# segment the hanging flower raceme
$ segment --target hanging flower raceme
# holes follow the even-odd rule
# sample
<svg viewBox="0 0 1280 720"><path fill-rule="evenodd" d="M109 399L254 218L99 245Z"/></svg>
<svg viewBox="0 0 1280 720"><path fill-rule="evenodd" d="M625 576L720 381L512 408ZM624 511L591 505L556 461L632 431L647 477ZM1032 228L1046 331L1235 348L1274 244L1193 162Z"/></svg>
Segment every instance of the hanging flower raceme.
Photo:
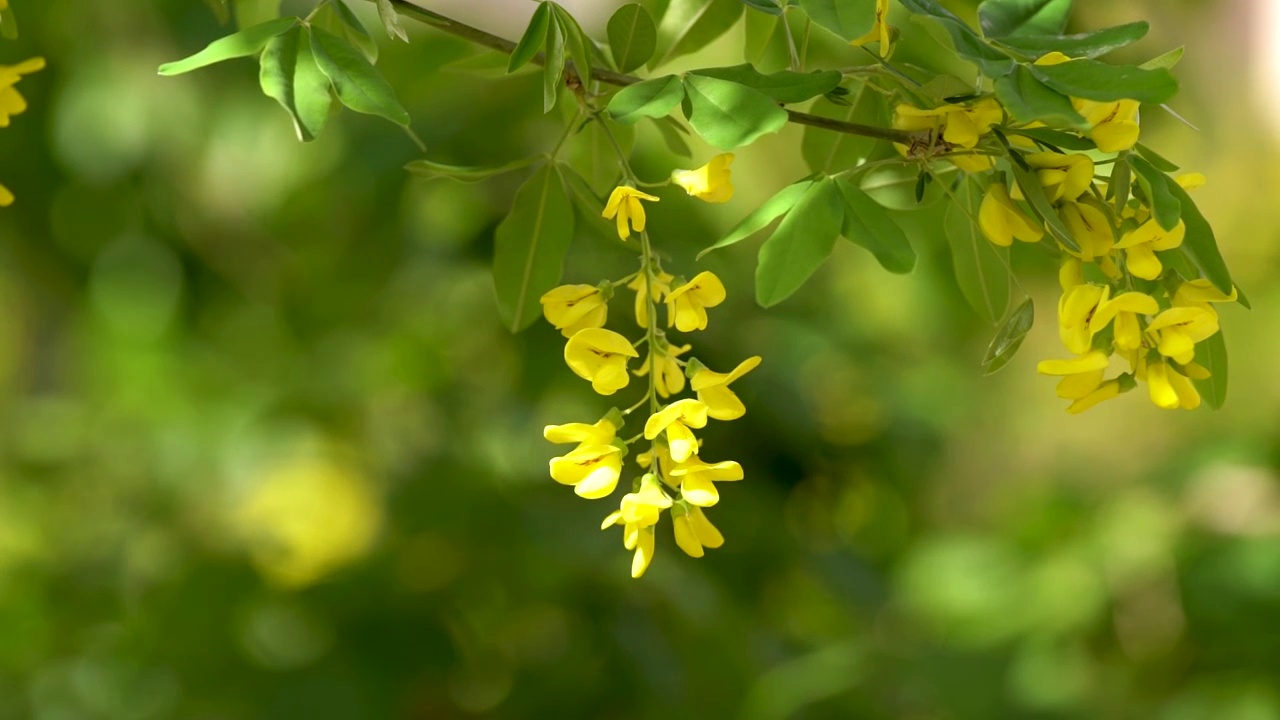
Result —
<svg viewBox="0 0 1280 720"><path fill-rule="evenodd" d="M734 153L723 153L712 158L706 165L694 170L675 170L671 176L672 182L682 188L691 196L709 203L726 203L733 197L734 189L732 184L730 167L734 159Z"/></svg>
<svg viewBox="0 0 1280 720"><path fill-rule="evenodd" d="M617 229L620 239L626 240L630 237L632 229L636 232L643 232L646 226L646 215L642 200L656 202L659 198L642 192L633 187L627 186L618 186L611 194L602 214L605 219L616 219Z"/></svg>

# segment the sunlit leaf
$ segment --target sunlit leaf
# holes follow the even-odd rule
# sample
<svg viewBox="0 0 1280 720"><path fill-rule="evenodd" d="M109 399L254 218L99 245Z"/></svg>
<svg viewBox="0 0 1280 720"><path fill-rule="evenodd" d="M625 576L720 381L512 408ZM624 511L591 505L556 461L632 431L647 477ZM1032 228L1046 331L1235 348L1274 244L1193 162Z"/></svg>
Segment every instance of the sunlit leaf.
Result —
<svg viewBox="0 0 1280 720"><path fill-rule="evenodd" d="M573 210L558 168L549 164L541 167L527 180L517 193L510 213L499 225L495 233L493 272L499 311L505 326L514 333L523 329L540 316L539 298L559 283L563 259L573 235Z"/></svg>

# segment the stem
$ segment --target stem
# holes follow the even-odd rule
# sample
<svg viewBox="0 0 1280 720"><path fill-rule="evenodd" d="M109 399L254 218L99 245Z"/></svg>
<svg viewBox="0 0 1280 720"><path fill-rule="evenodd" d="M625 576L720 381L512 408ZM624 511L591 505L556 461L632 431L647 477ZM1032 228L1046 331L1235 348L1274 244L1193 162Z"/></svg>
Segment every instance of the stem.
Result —
<svg viewBox="0 0 1280 720"><path fill-rule="evenodd" d="M516 43L412 4L406 0L390 0L393 6L404 15L474 43L509 55L516 48ZM836 120L788 109L788 120L793 123L815 127L841 133L857 135L909 145L919 134L901 130ZM641 78L600 68L592 68L592 78L606 84L623 87L642 82ZM545 57L540 52L532 60L533 64L545 64Z"/></svg>

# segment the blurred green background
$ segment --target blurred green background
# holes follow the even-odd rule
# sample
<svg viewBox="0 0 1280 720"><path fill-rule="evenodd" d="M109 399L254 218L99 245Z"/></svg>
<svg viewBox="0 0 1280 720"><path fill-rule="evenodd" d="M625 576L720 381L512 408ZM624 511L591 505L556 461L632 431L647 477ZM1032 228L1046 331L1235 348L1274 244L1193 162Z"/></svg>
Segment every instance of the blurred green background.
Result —
<svg viewBox="0 0 1280 720"><path fill-rule="evenodd" d="M667 188L650 213L653 236L681 270L714 269L730 289L694 352L715 369L759 353L765 365L737 385L747 417L706 431L715 458L739 459L747 473L710 513L728 543L699 561L678 552L665 519L653 568L634 582L617 533L596 530L613 501L587 503L547 478L543 424L596 419L610 406L563 366L560 335L543 323L514 338L499 325L488 268L493 235L522 175L471 186L411 177L400 168L420 153L394 126L347 112L309 147L295 142L288 117L257 91L255 64L238 60L182 78L158 78L157 67L230 31L198 0L111 3L12 1L24 33L0 48L0 63L43 54L50 67L19 85L33 107L0 133L0 178L19 198L0 221L0 719L465 718L1133 718L1241 720L1280 719L1280 386L1273 369L1280 345L1277 134L1280 130L1280 13L1266 0L1079 2L1073 29L1148 18L1153 33L1125 57L1139 60L1187 44L1176 108L1199 132L1148 108L1143 139L1210 183L1196 195L1256 310L1222 310L1232 362L1231 395L1223 412L1163 413L1137 392L1072 418L1033 365L1058 350L1052 261L1031 251L1015 257L1041 316L1021 354L999 375L983 378L978 365L990 334L955 288L937 214L917 213L911 239L922 259L913 276L890 276L849 242L799 295L766 314L752 303L755 240L695 264L692 256L781 186L805 174L796 126L738 154L735 201L708 207ZM538 116L538 75L500 76L494 57L410 23L412 44L384 43L381 62L436 161L493 164L548 149L564 120ZM565 280L592 283L631 271L629 252L583 233L572 247ZM447 3L480 25L517 33L529 2ZM650 180L706 160L675 158L642 128L636 166ZM675 68L741 62L738 30ZM614 2L578 2L596 33ZM895 9L894 23L923 38Z"/></svg>

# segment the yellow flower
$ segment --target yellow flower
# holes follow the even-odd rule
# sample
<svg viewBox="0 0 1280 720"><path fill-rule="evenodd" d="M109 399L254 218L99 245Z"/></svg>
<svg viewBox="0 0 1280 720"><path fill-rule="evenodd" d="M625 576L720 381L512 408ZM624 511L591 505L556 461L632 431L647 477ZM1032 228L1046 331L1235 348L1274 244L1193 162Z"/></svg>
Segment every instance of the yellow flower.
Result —
<svg viewBox="0 0 1280 720"><path fill-rule="evenodd" d="M563 456L552 458L549 463L551 479L562 484L573 486L576 494L587 499L598 499L608 496L614 491L621 474L623 462L622 449L614 445L590 444L585 443Z"/></svg>
<svg viewBox="0 0 1280 720"><path fill-rule="evenodd" d="M559 286L544 294L540 299L543 309L544 317L566 337L571 337L580 329L604 327L607 319L607 299L598 287L584 284Z"/></svg>
<svg viewBox="0 0 1280 720"><path fill-rule="evenodd" d="M632 372L638 377L642 377L648 374L652 366L656 365L657 371L655 378L655 389L661 397L666 398L679 393L685 388L685 375L676 358L691 349L691 344L678 347L668 345L665 351L659 351L656 360L653 356L653 348L649 348L649 354L639 369Z"/></svg>
<svg viewBox="0 0 1280 720"><path fill-rule="evenodd" d="M1205 279L1197 279L1182 283L1175 292L1172 303L1175 307L1196 307L1213 311L1211 303L1236 302L1238 295L1237 290L1233 287L1230 295L1224 294Z"/></svg>
<svg viewBox="0 0 1280 720"><path fill-rule="evenodd" d="M860 46L874 42L879 42L879 53L881 57L887 58L891 50L891 28L886 22L889 6L889 0L876 0L874 26L864 35L849 42L852 46Z"/></svg>
<svg viewBox="0 0 1280 720"><path fill-rule="evenodd" d="M1146 376L1150 398L1159 408L1172 410L1181 408L1191 410L1196 409L1201 403L1201 397L1191 381L1166 362L1153 362L1147 367Z"/></svg>
<svg viewBox="0 0 1280 720"><path fill-rule="evenodd" d="M1185 224L1180 219L1174 229L1166 231L1154 218L1147 220L1137 228L1125 234L1114 247L1126 250L1126 265L1132 275L1149 280L1157 279L1163 270L1163 265L1154 252L1171 250L1181 246L1185 236Z"/></svg>
<svg viewBox="0 0 1280 720"><path fill-rule="evenodd" d="M645 271L641 271L626 287L635 291L635 316L638 325L647 328L649 323L649 292L653 293L653 303L661 302L666 293L670 292L670 284L675 278L671 275L662 271L655 275L651 274L646 277Z"/></svg>
<svg viewBox="0 0 1280 720"><path fill-rule="evenodd" d="M1085 261L1098 261L1102 267L1103 260L1114 247L1115 243L1113 231L1111 224L1103 211L1092 204L1081 202L1064 202L1058 209L1059 215L1080 248L1079 252L1067 250L1071 254Z"/></svg>
<svg viewBox="0 0 1280 720"><path fill-rule="evenodd" d="M613 191L602 213L602 217L609 219L616 218L618 234L622 240L629 239L632 227L637 232L644 232L646 221L645 210L640 201L644 200L657 202L659 198L642 192L630 186L618 186Z"/></svg>
<svg viewBox="0 0 1280 720"><path fill-rule="evenodd" d="M694 170L674 170L671 176L672 181L686 191L689 195L710 203L725 203L733 197L734 189L732 184L730 167L735 157L733 153L723 153L713 157L706 165Z"/></svg>
<svg viewBox="0 0 1280 720"><path fill-rule="evenodd" d="M1139 349L1142 345L1142 330L1137 315L1154 315L1159 312L1157 301L1149 295L1139 292L1127 292L1104 301L1097 308L1090 321L1090 333L1098 333L1114 320L1113 333L1113 345L1119 351L1131 351Z"/></svg>
<svg viewBox="0 0 1280 720"><path fill-rule="evenodd" d="M672 512L676 543L684 552L692 557L698 558L704 555L703 548L720 548L724 542L722 534L710 522L699 507L685 503L677 503Z"/></svg>
<svg viewBox="0 0 1280 720"><path fill-rule="evenodd" d="M708 408L703 402L691 399L682 399L668 405L650 417L646 423L644 430L645 440L654 440L660 433L665 432L671 459L676 463L683 463L698 452L698 442L690 428L704 428L707 422Z"/></svg>
<svg viewBox="0 0 1280 720"><path fill-rule="evenodd" d="M662 510L672 507L672 500L663 490L653 474L649 473L642 478L639 491L624 496L619 510L606 517L601 526L602 530L617 524L624 525L624 548L635 551L632 566L632 578L640 578L651 563L654 553L654 534L653 527L658 522Z"/></svg>
<svg viewBox="0 0 1280 720"><path fill-rule="evenodd" d="M1083 354L1089 351L1095 330L1090 327L1092 318L1101 305L1107 301L1110 290L1109 286L1102 286L1091 284L1084 284L1073 287L1062 296L1059 303L1059 333L1064 346L1072 353Z"/></svg>
<svg viewBox="0 0 1280 720"><path fill-rule="evenodd" d="M627 339L618 333L602 328L588 328L578 331L565 345L564 356L567 364L573 372L592 383L593 390L602 395L611 395L628 385L630 376L627 370L628 358L638 357L638 353Z"/></svg>
<svg viewBox="0 0 1280 720"><path fill-rule="evenodd" d="M1095 168L1094 162L1089 156L1081 154L1066 154L1051 152L1028 153L1024 158L1029 167L1036 170L1036 175L1044 189L1045 194L1051 203L1056 203L1077 200L1092 185ZM1012 195L1019 200L1024 199L1021 188L1015 187Z"/></svg>
<svg viewBox="0 0 1280 720"><path fill-rule="evenodd" d="M1056 390L1058 397L1074 401L1066 410L1072 414L1077 414L1120 394L1120 387L1117 381L1104 381L1104 375L1110 363L1109 357L1104 352L1093 350L1068 360L1042 360L1037 366L1037 372L1044 375L1061 377Z"/></svg>
<svg viewBox="0 0 1280 720"><path fill-rule="evenodd" d="M1022 211L1011 199L1004 182L991 183L984 197L979 210L979 225L986 237L993 243L1000 246L1010 246L1014 238L1024 242L1037 242L1043 237L1044 231L1042 225Z"/></svg>
<svg viewBox="0 0 1280 720"><path fill-rule="evenodd" d="M708 320L706 308L718 306L726 297L726 291L720 279L710 271L704 271L685 284L668 292L665 299L668 317L668 327L675 326L680 332L687 332L706 329Z"/></svg>
<svg viewBox="0 0 1280 720"><path fill-rule="evenodd" d="M693 505L707 507L715 505L720 498L714 483L724 481L738 481L744 478L743 468L736 461L725 461L709 464L695 456L671 469L671 475L680 480L680 487L683 498Z"/></svg>
<svg viewBox="0 0 1280 720"><path fill-rule="evenodd" d="M1120 384L1117 380L1111 380L1103 383L1090 393L1076 400L1066 409L1069 414L1079 414L1107 400L1117 397L1122 392Z"/></svg>
<svg viewBox="0 0 1280 720"><path fill-rule="evenodd" d="M11 192L3 185L0 185L0 207L5 207L9 206L14 202L15 198Z"/></svg>
<svg viewBox="0 0 1280 720"><path fill-rule="evenodd" d="M544 428L544 438L552 443L563 444L576 443L586 445L608 445L612 444L616 436L617 427L607 418L603 418L594 424L578 423L571 423L560 425L549 425Z"/></svg>
<svg viewBox="0 0 1280 720"><path fill-rule="evenodd" d="M994 98L984 98L969 106L947 104L931 109L922 109L906 104L899 104L895 110L894 127L908 131L941 130L943 140L953 146L968 149L975 148L980 138L1003 119L1003 109ZM899 146L900 151L906 151L905 146Z"/></svg>
<svg viewBox="0 0 1280 720"><path fill-rule="evenodd" d="M726 374L714 372L708 369L703 369L695 373L691 381L691 389L697 393L699 401L707 406L707 415L715 419L726 421L742 417L745 413L745 407L741 401L729 387L731 383L742 377L760 364L762 360L760 356L754 356L743 361L731 372Z"/></svg>
<svg viewBox="0 0 1280 720"><path fill-rule="evenodd" d="M1139 137L1139 127L1138 116L1140 104L1137 100L1125 99L1110 101L1096 101L1072 97L1071 100L1074 108L1091 127L1090 135L1098 149L1107 153L1119 152L1134 147ZM1053 51L1036 60L1035 65L1048 66L1071 62L1072 58L1058 51Z"/></svg>
<svg viewBox="0 0 1280 720"><path fill-rule="evenodd" d="M27 75L39 71L45 67L45 60L41 57L34 57L12 66L0 65L0 128L9 126L11 116L24 112L28 107L25 100L15 87L23 75Z"/></svg>
<svg viewBox="0 0 1280 720"><path fill-rule="evenodd" d="M1060 285L1064 293L1079 285L1084 284L1083 266L1082 262L1074 257L1068 256L1064 258L1059 270L1059 279Z"/></svg>
<svg viewBox="0 0 1280 720"><path fill-rule="evenodd" d="M1147 331L1154 334L1159 338L1157 348L1161 355L1172 358L1179 363L1184 365L1194 360L1194 345L1210 337L1219 331L1218 317L1214 310L1201 307L1173 307L1160 313L1147 327Z"/></svg>

